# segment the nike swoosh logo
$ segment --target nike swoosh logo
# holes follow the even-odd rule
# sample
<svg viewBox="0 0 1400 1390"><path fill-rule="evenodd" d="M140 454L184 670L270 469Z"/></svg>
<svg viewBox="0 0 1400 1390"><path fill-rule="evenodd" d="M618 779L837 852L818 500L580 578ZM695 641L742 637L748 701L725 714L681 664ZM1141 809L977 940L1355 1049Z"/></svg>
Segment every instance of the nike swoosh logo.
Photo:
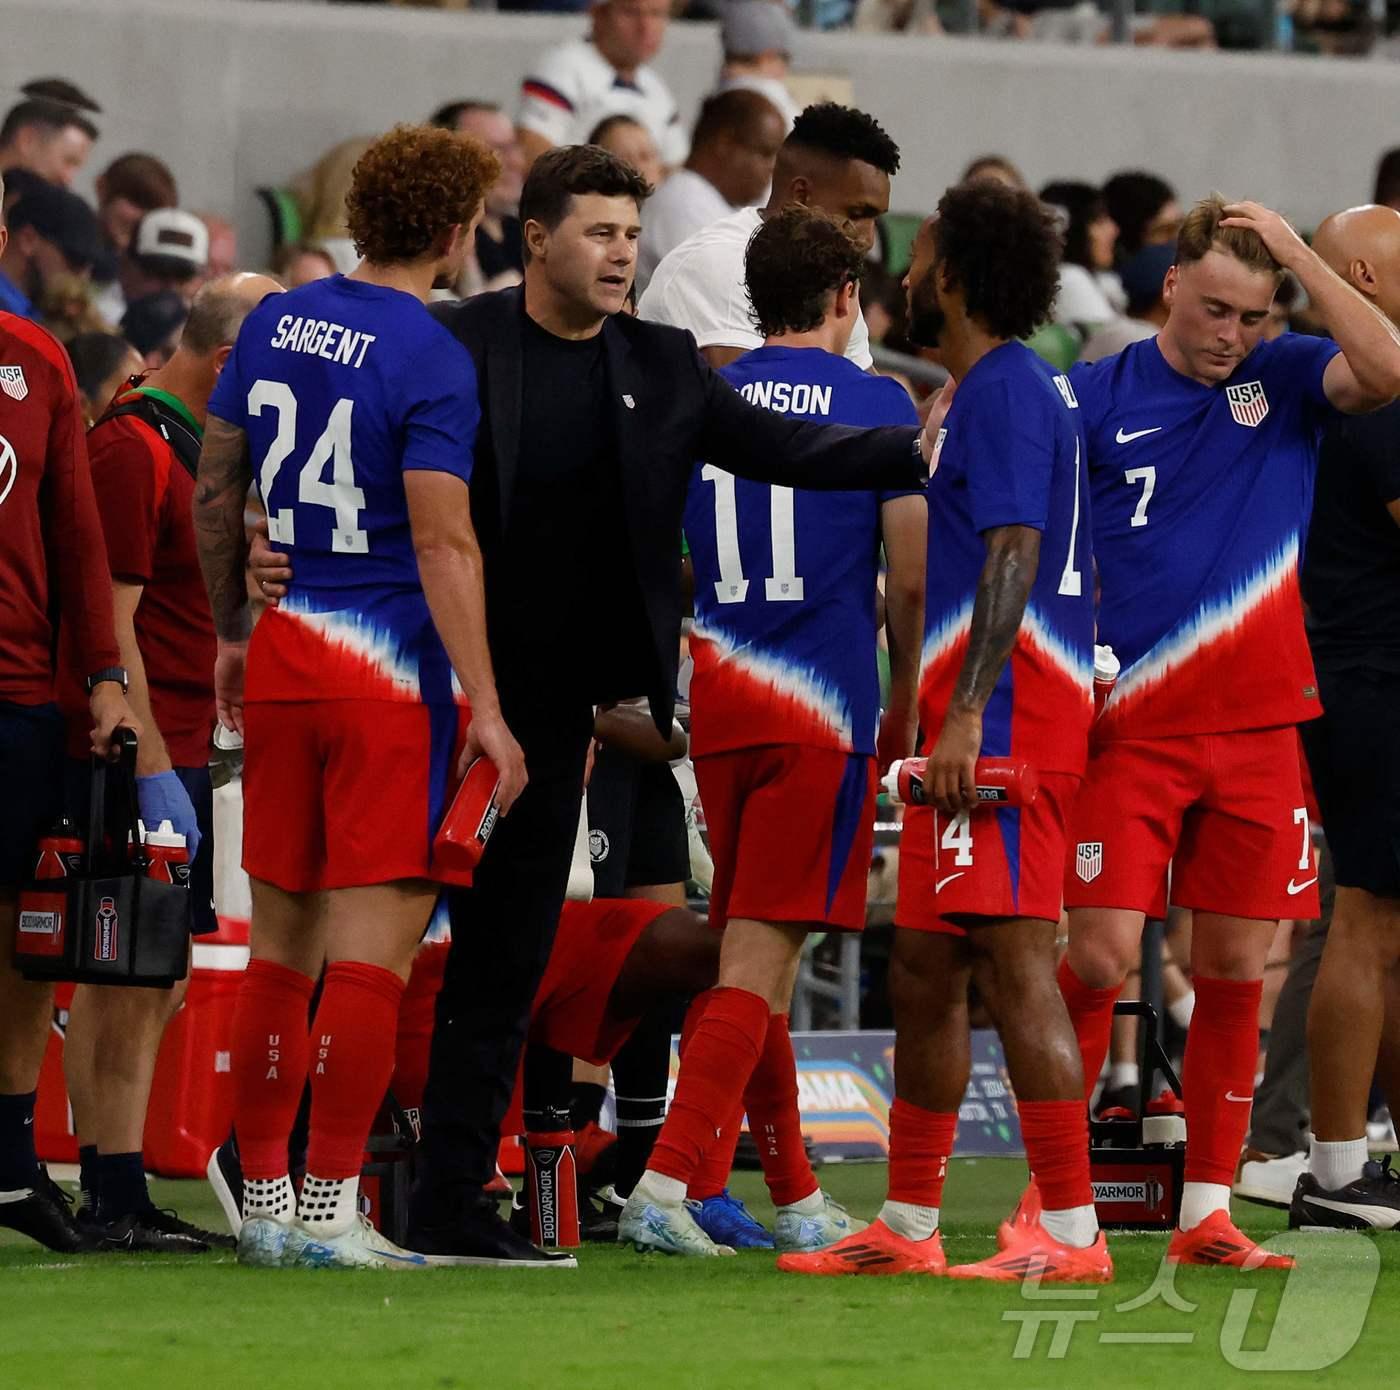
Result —
<svg viewBox="0 0 1400 1390"><path fill-rule="evenodd" d="M1310 1205L1352 1216L1365 1221L1372 1227L1386 1229L1393 1228L1400 1220L1400 1209L1388 1206L1361 1204L1340 1202L1312 1195L1306 1195L1303 1200Z"/></svg>
<svg viewBox="0 0 1400 1390"><path fill-rule="evenodd" d="M1313 877L1300 884L1296 883L1291 878L1287 886L1287 891L1290 896L1296 895L1314 884L1318 881L1316 877Z"/></svg>
<svg viewBox="0 0 1400 1390"><path fill-rule="evenodd" d="M1116 442L1121 445L1128 443L1160 431L1163 427L1159 426L1127 433L1120 426L1116 435Z"/></svg>
<svg viewBox="0 0 1400 1390"><path fill-rule="evenodd" d="M964 872L960 871L937 881L934 886L936 893L940 891L948 884L955 880L964 876Z"/></svg>
<svg viewBox="0 0 1400 1390"><path fill-rule="evenodd" d="M1235 1095L1232 1091L1227 1090L1225 1098L1227 1101L1248 1104L1252 1102L1252 1096L1248 1095L1243 1097Z"/></svg>

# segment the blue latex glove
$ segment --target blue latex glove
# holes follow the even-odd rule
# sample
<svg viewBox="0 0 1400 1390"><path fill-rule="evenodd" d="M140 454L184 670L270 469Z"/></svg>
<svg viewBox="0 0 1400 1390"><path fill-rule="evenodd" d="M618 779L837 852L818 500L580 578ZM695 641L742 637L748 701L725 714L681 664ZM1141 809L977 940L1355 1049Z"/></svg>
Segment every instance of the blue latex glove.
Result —
<svg viewBox="0 0 1400 1390"><path fill-rule="evenodd" d="M137 790L140 816L148 832L156 831L162 821L169 820L175 831L185 836L190 864L194 862L201 840L194 808L188 793L174 770L137 778Z"/></svg>

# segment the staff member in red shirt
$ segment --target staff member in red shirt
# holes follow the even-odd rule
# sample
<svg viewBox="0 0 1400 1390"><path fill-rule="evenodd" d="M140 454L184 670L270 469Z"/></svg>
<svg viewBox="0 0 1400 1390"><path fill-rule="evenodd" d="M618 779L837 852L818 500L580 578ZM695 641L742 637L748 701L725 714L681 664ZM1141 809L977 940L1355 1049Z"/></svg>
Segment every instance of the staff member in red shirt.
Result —
<svg viewBox="0 0 1400 1390"><path fill-rule="evenodd" d="M62 347L36 323L0 312L0 591L5 595L0 607L0 1226L15 1229L56 1250L73 1251L91 1245L74 1221L69 1200L38 1163L33 1141L35 1092L52 1015L52 986L23 981L12 960L19 886L32 874L37 840L63 811L63 719L54 701L55 613L69 632L89 701L92 750L106 756L117 725L141 729L125 698L126 674L119 663L101 527L95 506L73 373ZM0 223L0 255L8 233Z"/></svg>
<svg viewBox="0 0 1400 1390"><path fill-rule="evenodd" d="M207 763L215 713L213 679L217 640L200 571L192 517L194 478L209 398L248 310L281 286L267 277L241 273L211 281L196 295L177 350L169 362L120 393L88 434L88 455L110 566L117 644L130 680L129 699L146 732L138 749L137 782L142 817L149 830L167 819L188 841L194 934L217 930L213 902L212 787ZM141 1153L145 1118L160 1042L186 991L183 982L170 991L80 986L73 999L65 1047L65 1068L79 1146L85 1203L78 1220L95 1227L102 1248L198 1254L232 1242L154 1207L147 1189ZM81 685L76 672L65 668L62 688L72 744ZM74 763L69 804L85 817L86 767Z"/></svg>

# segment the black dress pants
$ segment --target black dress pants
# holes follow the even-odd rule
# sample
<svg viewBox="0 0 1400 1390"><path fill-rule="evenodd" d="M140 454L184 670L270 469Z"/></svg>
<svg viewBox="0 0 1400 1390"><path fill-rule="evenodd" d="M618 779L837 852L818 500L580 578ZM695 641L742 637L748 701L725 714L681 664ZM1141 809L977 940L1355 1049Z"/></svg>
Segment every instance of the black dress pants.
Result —
<svg viewBox="0 0 1400 1390"><path fill-rule="evenodd" d="M503 714L525 753L528 785L508 815L496 827L471 887L449 893L452 945L439 998L424 1106L418 1182L414 1192L412 1224L436 1226L449 1223L464 1206L480 1199L481 1190L494 1174L500 1125L510 1101L534 996L547 964L565 894L581 804L585 760L593 722L592 707L582 701L511 708L503 698Z"/></svg>

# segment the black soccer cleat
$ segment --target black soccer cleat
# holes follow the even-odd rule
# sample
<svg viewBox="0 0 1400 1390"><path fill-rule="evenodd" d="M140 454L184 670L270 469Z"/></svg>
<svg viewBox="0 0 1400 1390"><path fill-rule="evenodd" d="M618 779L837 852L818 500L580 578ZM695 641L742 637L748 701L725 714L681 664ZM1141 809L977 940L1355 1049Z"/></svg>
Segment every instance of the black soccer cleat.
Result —
<svg viewBox="0 0 1400 1390"><path fill-rule="evenodd" d="M234 1136L230 1134L223 1144L211 1154L206 1169L206 1175L223 1212L233 1237L229 1244L234 1245L242 1224L241 1214L244 1184L240 1158Z"/></svg>
<svg viewBox="0 0 1400 1390"><path fill-rule="evenodd" d="M1290 1229L1322 1228L1352 1230L1400 1228L1400 1173L1390 1168L1388 1154L1383 1162L1366 1161L1361 1178L1334 1191L1323 1189L1311 1173L1305 1172L1299 1177L1289 1210Z"/></svg>
<svg viewBox="0 0 1400 1390"><path fill-rule="evenodd" d="M97 1249L104 1253L155 1253L188 1255L209 1253L212 1247L206 1242L174 1229L161 1229L161 1223L151 1220L157 1217L167 1217L172 1214L158 1212L153 1208L147 1211L131 1214L102 1226L97 1234Z"/></svg>
<svg viewBox="0 0 1400 1390"><path fill-rule="evenodd" d="M141 1222L148 1229L172 1236L182 1237L204 1244L213 1249L235 1250L237 1244L236 1239L228 1234L207 1230L184 1220L174 1210L151 1207L140 1215Z"/></svg>
<svg viewBox="0 0 1400 1390"><path fill-rule="evenodd" d="M0 1202L0 1227L13 1229L51 1250L62 1253L86 1253L98 1248L94 1236L79 1226L73 1211L74 1199L49 1177L47 1169L40 1164L40 1182L32 1188L22 1189L16 1194L4 1194Z"/></svg>

